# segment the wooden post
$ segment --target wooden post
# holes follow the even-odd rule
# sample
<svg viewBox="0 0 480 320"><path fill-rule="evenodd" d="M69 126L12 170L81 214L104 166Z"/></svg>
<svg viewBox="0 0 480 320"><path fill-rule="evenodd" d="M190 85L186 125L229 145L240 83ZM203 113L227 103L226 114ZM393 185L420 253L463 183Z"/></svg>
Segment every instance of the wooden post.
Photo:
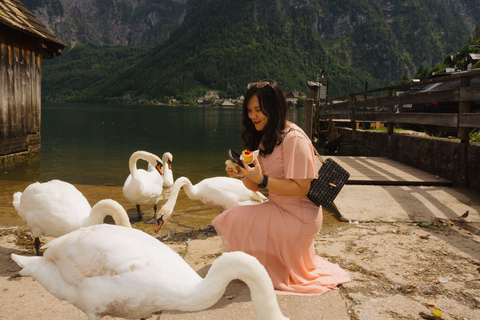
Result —
<svg viewBox="0 0 480 320"><path fill-rule="evenodd" d="M470 113L470 101L463 101L462 97L460 96L458 115L459 115L458 122L458 135L461 142L461 155L464 169L462 173L463 177L464 185L465 187L469 187L470 183L468 173L468 151L469 141L470 137L469 136L470 128L464 128L460 127L460 113ZM461 88L470 86L471 78L462 77L460 83Z"/></svg>
<svg viewBox="0 0 480 320"><path fill-rule="evenodd" d="M388 123L387 121L387 131L388 135L391 135L394 131L394 123L389 121ZM393 89L389 88L387 91L387 97L391 98L392 96L393 98ZM389 115L393 113L393 105L388 105L388 113Z"/></svg>
<svg viewBox="0 0 480 320"><path fill-rule="evenodd" d="M317 95L319 87L319 83L317 82L308 81L307 86L307 94L305 106L304 119L304 130L307 136L312 140L312 134L316 128L317 124L313 122L314 104L317 99Z"/></svg>
<svg viewBox="0 0 480 320"><path fill-rule="evenodd" d="M355 118L355 104L354 100L355 98L353 94L350 94L350 100L352 103L352 107L350 108L351 126L351 127L354 132L357 128L357 126Z"/></svg>
<svg viewBox="0 0 480 320"><path fill-rule="evenodd" d="M469 137L470 128L464 128L458 127L459 131L458 132L458 136L462 143L463 143L465 139L468 145ZM459 106L459 114L464 113L469 113L470 111L470 101L461 101L463 97L460 97ZM461 80L461 88L470 86L471 78L462 77ZM459 122L460 118L458 121Z"/></svg>

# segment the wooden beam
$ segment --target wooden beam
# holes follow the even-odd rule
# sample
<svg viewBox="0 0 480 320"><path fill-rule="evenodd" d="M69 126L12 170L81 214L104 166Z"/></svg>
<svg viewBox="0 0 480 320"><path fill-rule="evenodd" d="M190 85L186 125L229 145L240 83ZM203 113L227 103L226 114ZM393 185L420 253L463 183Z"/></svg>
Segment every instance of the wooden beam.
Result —
<svg viewBox="0 0 480 320"><path fill-rule="evenodd" d="M335 114L335 119L344 120L359 121L378 122L407 123L416 124L435 125L451 127L458 127L458 114L448 113L434 114L436 113L409 113L399 114L377 113L367 113L365 114L355 114L353 118L348 114ZM464 123L470 125L472 121L476 121L480 116L472 115L465 118ZM324 119L329 119L331 115L322 115L318 117Z"/></svg>
<svg viewBox="0 0 480 320"><path fill-rule="evenodd" d="M480 113L465 113L459 115L459 127L468 128L480 128Z"/></svg>

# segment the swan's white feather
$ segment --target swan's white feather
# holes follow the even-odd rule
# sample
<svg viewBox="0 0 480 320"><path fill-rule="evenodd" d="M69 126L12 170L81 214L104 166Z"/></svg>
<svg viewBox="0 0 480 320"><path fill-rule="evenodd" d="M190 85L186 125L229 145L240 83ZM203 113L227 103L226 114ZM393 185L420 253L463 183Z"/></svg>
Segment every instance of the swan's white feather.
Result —
<svg viewBox="0 0 480 320"><path fill-rule="evenodd" d="M151 166L155 167L157 161L162 163L159 157L151 153L143 151L136 151L130 156L129 165L130 173L125 182L123 188L123 193L127 201L135 205L156 205L163 197L163 176L156 170L149 171L142 169L138 169L136 164L139 159L147 161Z"/></svg>
<svg viewBox="0 0 480 320"><path fill-rule="evenodd" d="M240 180L228 177L214 177L205 179L194 185L191 182L187 177L180 177L175 182L171 189L170 195L167 201L157 214L157 218L163 216L164 222L168 219L173 211L180 189L183 187L187 196L191 199L198 200L207 205L215 209L223 210L242 205L252 205L261 203L267 199L264 195L259 192L254 192L246 188Z"/></svg>
<svg viewBox="0 0 480 320"><path fill-rule="evenodd" d="M115 219L116 223L125 226L130 226L127 214L123 208L116 201L109 199L102 200L92 208L86 198L72 184L58 180L52 180L44 183L37 182L30 185L22 192L15 192L13 203L15 208L22 219L26 222L34 237L38 237L42 234L47 234L54 237L58 237L75 230L83 226L87 226L92 224L101 223L106 215L111 215Z"/></svg>
<svg viewBox="0 0 480 320"><path fill-rule="evenodd" d="M27 224L36 239L43 234L58 237L66 234L79 228L95 224L103 223L104 218L108 215L112 216L116 224L131 228L127 213L119 203L110 199L105 199L100 201L92 208L86 198L72 184L58 180L52 180L44 183L37 182L30 185L23 192L15 192L14 197L13 204L19 215Z"/></svg>
<svg viewBox="0 0 480 320"><path fill-rule="evenodd" d="M56 239L45 246L46 250L43 257L24 257L12 254L12 259L22 266L21 274L33 276L38 282L57 298L67 300L86 313L90 320L98 319L106 315L133 319L150 316L152 312L159 310L171 310L192 311L205 309L216 303L231 280L238 278L246 282L252 292L252 299L260 319L285 319L281 313L274 293L273 286L263 266L253 257L241 252L227 253L215 261L205 279L201 278L182 258L167 246L154 238L137 229L120 227L112 225L96 225L83 228Z"/></svg>
<svg viewBox="0 0 480 320"><path fill-rule="evenodd" d="M82 226L84 220L88 218L91 210L91 207L87 199L72 184L58 180L52 180L44 183L37 182L29 185L22 193L18 192L14 194L14 206L22 219L26 222L34 237L39 237L42 233L57 237L77 229Z"/></svg>
<svg viewBox="0 0 480 320"><path fill-rule="evenodd" d="M162 160L164 164L164 172L163 183L163 187L170 187L172 186L174 182L172 165L173 159L173 155L169 152L165 152L162 157Z"/></svg>

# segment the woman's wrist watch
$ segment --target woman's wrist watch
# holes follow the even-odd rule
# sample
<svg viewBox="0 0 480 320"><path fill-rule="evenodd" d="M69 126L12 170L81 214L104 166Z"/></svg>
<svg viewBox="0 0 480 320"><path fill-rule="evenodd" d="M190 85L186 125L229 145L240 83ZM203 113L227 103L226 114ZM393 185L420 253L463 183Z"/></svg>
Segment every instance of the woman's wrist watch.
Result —
<svg viewBox="0 0 480 320"><path fill-rule="evenodd" d="M267 187L268 181L268 176L264 175L263 177L263 181L259 184L258 183L258 187L262 188L262 189Z"/></svg>

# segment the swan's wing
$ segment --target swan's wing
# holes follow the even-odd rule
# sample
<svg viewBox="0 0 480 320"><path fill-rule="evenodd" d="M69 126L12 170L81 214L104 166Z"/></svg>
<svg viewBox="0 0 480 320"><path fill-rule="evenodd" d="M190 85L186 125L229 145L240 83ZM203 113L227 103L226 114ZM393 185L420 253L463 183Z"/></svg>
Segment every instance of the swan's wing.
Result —
<svg viewBox="0 0 480 320"><path fill-rule="evenodd" d="M133 178L131 174L127 179L123 188L123 193L125 197L130 203L143 205L144 204L154 204L162 199L163 188L162 186L163 182L163 178L157 171L153 171L149 172L139 168L136 172Z"/></svg>
<svg viewBox="0 0 480 320"><path fill-rule="evenodd" d="M198 185L202 184L204 197L202 201L206 204L213 207L213 205L220 206L224 209L226 209L245 204L257 204L263 202L263 199L256 193L246 188L240 180L234 178L224 177L216 177L203 180Z"/></svg>
<svg viewBox="0 0 480 320"><path fill-rule="evenodd" d="M26 188L22 195L19 210L19 215L26 221L34 234L46 233L52 236L60 236L76 229L82 225L82 222L90 213L91 208L86 197L71 184L57 180L53 180L45 183L36 183L32 184Z"/></svg>
<svg viewBox="0 0 480 320"><path fill-rule="evenodd" d="M183 301L185 295L191 292L201 280L200 276L192 270L183 259L166 245L140 230L104 224L79 229L62 237L55 239L42 248L46 248L44 255L36 260L17 259L20 264L28 264L25 269L25 274L30 274L51 293L58 298L67 300L90 316L100 316L108 315L130 319L146 317L154 311L165 308L173 308L178 301Z"/></svg>
<svg viewBox="0 0 480 320"><path fill-rule="evenodd" d="M161 195L163 191L163 180L164 180L162 176L157 170L149 172L147 171L140 172L141 176L141 181L142 181L145 192L149 192L156 195Z"/></svg>
<svg viewBox="0 0 480 320"><path fill-rule="evenodd" d="M153 268L161 272L172 264L181 269L192 270L181 257L164 244L151 236L139 230L112 225L102 224L79 229L62 237L55 239L43 247L47 249L44 254L44 258L54 261L60 273L65 281L72 284L77 284L89 278L118 276L127 273L131 273L146 267Z"/></svg>

